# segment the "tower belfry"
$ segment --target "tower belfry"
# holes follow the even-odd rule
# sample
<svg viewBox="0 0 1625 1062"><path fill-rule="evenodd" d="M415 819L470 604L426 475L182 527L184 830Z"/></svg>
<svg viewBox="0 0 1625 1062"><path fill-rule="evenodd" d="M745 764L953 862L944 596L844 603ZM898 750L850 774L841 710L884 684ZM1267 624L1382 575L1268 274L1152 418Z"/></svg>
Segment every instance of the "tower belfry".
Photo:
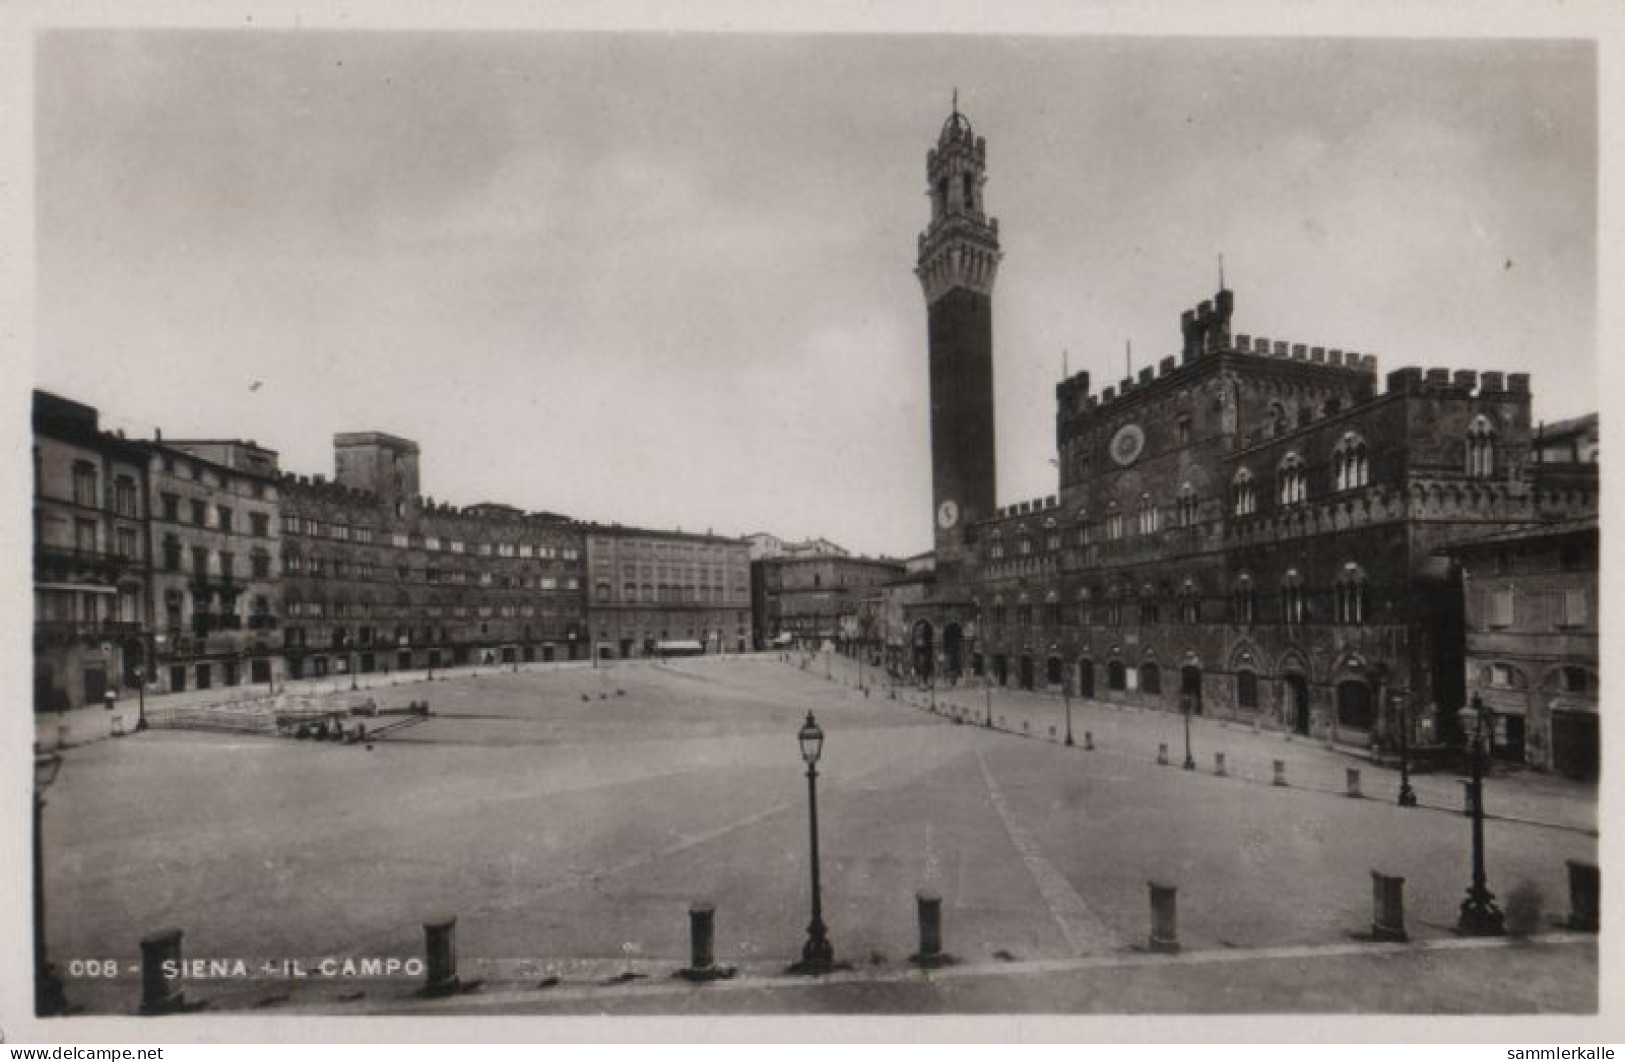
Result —
<svg viewBox="0 0 1625 1062"><path fill-rule="evenodd" d="M928 344L935 541L939 568L955 564L965 547L965 528L993 514L996 496L991 316L991 297L1000 257L997 220L986 216L983 203L986 151L985 139L976 136L967 117L958 111L956 88L953 108L926 160L932 218L919 238L916 270L928 308Z"/></svg>

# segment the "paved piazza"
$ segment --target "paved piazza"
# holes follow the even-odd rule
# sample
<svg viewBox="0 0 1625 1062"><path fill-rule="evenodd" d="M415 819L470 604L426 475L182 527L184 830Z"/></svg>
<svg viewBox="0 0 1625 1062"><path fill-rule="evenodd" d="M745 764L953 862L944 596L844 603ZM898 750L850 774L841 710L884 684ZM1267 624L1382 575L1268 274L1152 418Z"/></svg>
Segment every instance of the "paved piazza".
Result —
<svg viewBox="0 0 1625 1062"><path fill-rule="evenodd" d="M1418 777L1424 808L1394 807L1395 774L1302 741L1198 719L1191 735L1199 770L1184 772L1181 718L1074 701L1075 748L1063 747L1063 703L1048 696L1000 692L991 704L997 729L955 723L947 713L987 714L984 691L926 692L860 693L851 661L763 656L445 676L370 691L386 707L427 697L435 717L366 746L166 730L72 748L46 809L49 940L54 962L117 959L116 978L69 976L69 997L93 1011L132 1012L139 997L139 938L158 929L183 928L187 960L301 961L421 957L425 919L455 913L460 976L485 986L450 1001L417 1000L414 980L216 978L187 981L188 996L222 1010L259 1006L341 1013L394 1009L595 1012L930 1010L1161 1011L1594 1011L1596 947L1550 927L1568 908L1564 860L1596 858L1594 791L1526 773L1488 782L1488 877L1512 922L1537 928L1536 943L1459 941L1450 930L1469 877L1467 825L1454 775ZM838 958L854 968L819 985L783 979L783 966L798 957L808 915L807 785L794 734L810 708L827 733L819 786L825 913ZM716 959L739 968L735 980L697 987L671 979L688 958L688 906L698 899L716 903ZM1410 946L1361 944L1372 918L1371 869L1404 876ZM944 946L957 965L929 975L911 970L917 890L942 894ZM1180 956L1147 955L1149 878L1178 885ZM1367 800L1344 796L1345 770L1360 766ZM1285 760L1289 787L1270 786L1273 759ZM1166 742L1173 766L1156 765L1157 744ZM1228 776L1213 773L1215 751L1227 756ZM335 692L339 706L369 695Z"/></svg>

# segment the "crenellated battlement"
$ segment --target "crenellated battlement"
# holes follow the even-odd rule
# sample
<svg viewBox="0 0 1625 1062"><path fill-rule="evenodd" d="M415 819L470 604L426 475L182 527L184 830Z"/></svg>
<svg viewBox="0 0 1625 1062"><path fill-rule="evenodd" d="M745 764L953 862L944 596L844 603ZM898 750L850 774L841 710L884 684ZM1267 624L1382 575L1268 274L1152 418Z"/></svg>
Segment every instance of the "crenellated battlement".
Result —
<svg viewBox="0 0 1625 1062"><path fill-rule="evenodd" d="M1044 497L1017 503L997 509L989 521L1043 513L1060 508L1058 495L1049 495Z"/></svg>
<svg viewBox="0 0 1625 1062"><path fill-rule="evenodd" d="M1528 373L1506 374L1498 371L1452 370L1445 368L1404 367L1390 372L1387 377L1387 391L1391 394L1429 394L1462 397L1520 397L1527 400L1530 395L1530 378Z"/></svg>

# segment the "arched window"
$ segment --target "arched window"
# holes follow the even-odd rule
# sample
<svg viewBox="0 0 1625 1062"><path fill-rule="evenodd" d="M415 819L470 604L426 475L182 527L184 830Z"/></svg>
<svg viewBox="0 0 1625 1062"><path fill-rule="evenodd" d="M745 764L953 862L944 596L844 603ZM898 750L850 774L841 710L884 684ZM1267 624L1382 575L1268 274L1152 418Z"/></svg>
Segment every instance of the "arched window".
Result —
<svg viewBox="0 0 1625 1062"><path fill-rule="evenodd" d="M1201 601L1197 587L1193 579L1187 578L1182 583L1179 592L1179 614L1180 622L1188 624L1200 623L1201 619Z"/></svg>
<svg viewBox="0 0 1625 1062"><path fill-rule="evenodd" d="M1256 673L1250 670L1242 670L1237 673L1236 683L1237 689L1237 706L1243 708L1256 709L1258 705L1258 682Z"/></svg>
<svg viewBox="0 0 1625 1062"><path fill-rule="evenodd" d="M1198 500L1195 490L1189 483L1184 483L1179 490L1176 512L1177 525L1181 527L1190 527L1196 525Z"/></svg>
<svg viewBox="0 0 1625 1062"><path fill-rule="evenodd" d="M1108 504L1106 519L1106 536L1109 541L1121 540L1123 536L1123 523L1121 511L1117 503L1114 501Z"/></svg>
<svg viewBox="0 0 1625 1062"><path fill-rule="evenodd" d="M1243 573L1237 579L1233 589L1234 621L1238 626L1251 626L1256 620L1256 589L1250 575Z"/></svg>
<svg viewBox="0 0 1625 1062"><path fill-rule="evenodd" d="M1495 435L1490 420L1481 414L1473 419L1468 429L1466 451L1467 456L1466 471L1469 476L1480 477L1489 477L1495 474Z"/></svg>
<svg viewBox="0 0 1625 1062"><path fill-rule="evenodd" d="M1138 501L1137 516L1139 533L1143 535L1155 533L1158 529L1158 509L1149 493L1142 493Z"/></svg>
<svg viewBox="0 0 1625 1062"><path fill-rule="evenodd" d="M1123 589L1120 584L1112 587L1107 601L1107 625L1115 627L1120 626L1122 621L1121 602L1123 595Z"/></svg>
<svg viewBox="0 0 1625 1062"><path fill-rule="evenodd" d="M1356 434L1351 432L1345 434L1334 449L1332 457L1335 490L1341 491L1360 488L1369 484L1369 473L1367 448L1363 440Z"/></svg>
<svg viewBox="0 0 1625 1062"><path fill-rule="evenodd" d="M1092 597L1089 588L1081 588L1078 593L1078 619L1080 626L1089 626L1092 621Z"/></svg>
<svg viewBox="0 0 1625 1062"><path fill-rule="evenodd" d="M1257 504L1256 490L1252 475L1248 469L1242 467L1235 475L1232 482L1232 491L1233 511L1235 516L1245 516L1255 513Z"/></svg>
<svg viewBox="0 0 1625 1062"><path fill-rule="evenodd" d="M1286 624L1301 624L1305 622L1308 614L1306 594L1302 578L1296 570L1288 570L1282 578L1281 585L1282 619Z"/></svg>
<svg viewBox="0 0 1625 1062"><path fill-rule="evenodd" d="M1367 579L1363 570L1356 563L1348 562L1343 567L1335 584L1335 622L1347 624L1361 624L1366 622L1368 605L1367 596Z"/></svg>
<svg viewBox="0 0 1625 1062"><path fill-rule="evenodd" d="M1303 502L1307 496L1305 471L1302 460L1296 453L1289 453L1278 466L1277 475L1277 500L1280 505L1285 506Z"/></svg>

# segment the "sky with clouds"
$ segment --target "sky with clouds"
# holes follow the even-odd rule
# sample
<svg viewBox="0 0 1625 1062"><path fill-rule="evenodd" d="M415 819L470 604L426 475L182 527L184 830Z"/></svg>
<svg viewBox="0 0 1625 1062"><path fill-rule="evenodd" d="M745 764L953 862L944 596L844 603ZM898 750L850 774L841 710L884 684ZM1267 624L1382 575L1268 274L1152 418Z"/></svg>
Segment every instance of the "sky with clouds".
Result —
<svg viewBox="0 0 1625 1062"><path fill-rule="evenodd" d="M1382 372L1405 365L1532 372L1536 418L1552 420L1596 408L1596 62L1587 43L1317 39L211 31L47 31L35 47L36 383L102 408L108 426L175 437L250 437L279 450L287 470L331 473L334 432L380 429L420 442L425 494L460 504L489 500L642 526L831 537L859 551L905 554L929 547L931 513L923 299L912 271L916 235L928 219L924 164L954 90L989 151L986 199L1006 250L993 305L1000 503L1053 492L1053 390L1064 357L1104 386L1120 379L1128 339L1137 368L1178 350L1178 313L1213 293L1220 252L1237 301L1235 331L1377 354Z"/></svg>

